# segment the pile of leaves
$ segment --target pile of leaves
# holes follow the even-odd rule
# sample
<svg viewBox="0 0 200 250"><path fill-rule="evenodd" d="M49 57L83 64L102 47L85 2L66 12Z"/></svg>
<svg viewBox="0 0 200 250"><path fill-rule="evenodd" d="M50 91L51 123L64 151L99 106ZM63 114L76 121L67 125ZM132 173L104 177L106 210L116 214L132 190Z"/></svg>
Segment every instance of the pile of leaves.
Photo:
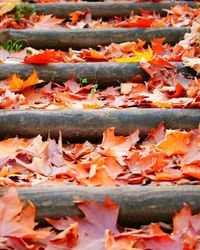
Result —
<svg viewBox="0 0 200 250"><path fill-rule="evenodd" d="M150 44L148 45L145 41L139 40L135 42L127 42L119 44L113 43L107 46L99 46L99 49L88 49L74 50L70 48L67 52L51 49L41 50L37 50L29 47L22 49L23 45L20 41L9 40L1 44L0 55L0 63L16 63L36 64L59 63L94 62L115 62L126 63L146 61L150 61L161 58L166 61L171 62L181 62L187 58L191 58L197 61L200 55L199 38L199 23L195 22L191 33L186 33L185 39L173 46L169 44L165 43L165 38L154 38ZM192 66L191 62L189 66Z"/></svg>
<svg viewBox="0 0 200 250"><path fill-rule="evenodd" d="M87 79L81 79L80 83L76 82L73 77L61 85L55 82L43 83L42 82L35 71L33 73L27 80L23 80L15 74L9 78L0 82L0 109L47 109L51 110L60 109L69 109L73 108L78 109L121 108L128 108L132 107L145 108L200 108L200 78L188 78L180 73L178 73L176 67L160 58L149 63L146 62L141 64L144 71L150 75L149 80L145 81L141 75L136 75L133 79L123 83L116 83L120 86L113 86L102 89L98 88L98 85L88 83Z"/></svg>
<svg viewBox="0 0 200 250"><path fill-rule="evenodd" d="M119 206L106 198L104 205L100 205L94 201L87 201L77 202L77 206L83 213L85 217L80 217L76 216L55 220L48 218L44 220L51 225L48 227L38 228L38 224L35 220L36 214L36 209L33 203L28 200L28 206L25 207L25 201L20 202L16 189L9 189L0 199L0 209L1 213L0 224L0 249L18 249L25 250L29 249L52 250L60 249L59 250L73 249L76 250L90 250L94 249L101 250L138 249L142 250L169 249L200 249L200 243L199 239L200 233L200 214L192 216L191 210L188 205L184 205L181 211L176 213L173 219L173 227L170 232L165 232L159 223L152 223L147 226L143 226L139 229L118 227L117 223L119 211Z"/></svg>
<svg viewBox="0 0 200 250"><path fill-rule="evenodd" d="M162 17L159 13L151 12L153 11L142 10L140 15L132 13L130 16L131 17L123 18L119 16L111 18L107 21L102 20L102 18L98 19L93 19L91 13L89 9L83 12L79 11L76 11L70 14L70 22L66 19L60 19L53 16L52 15L36 14L33 8L29 6L24 5L20 6L17 6L15 13L6 13L13 8L7 8L7 12L2 11L0 7L0 29L38 29L42 30L47 29L71 29L94 28L129 28L140 27L145 28L149 27L153 28L174 27L187 27L192 25L194 19L200 15L200 8L191 8L187 5L177 5L173 6L170 10L166 10L166 16Z"/></svg>
<svg viewBox="0 0 200 250"><path fill-rule="evenodd" d="M107 129L103 134L103 139L100 144L94 145L87 141L82 144L71 144L63 145L61 135L58 142L49 138L47 141L43 141L40 135L31 139L19 138L17 137L4 140L0 142L0 186L24 186L35 185L44 182L53 182L57 181L66 184L72 183L85 186L97 186L114 187L138 184L149 185L158 185L163 184L167 185L182 184L199 184L200 174L200 129L195 129L187 132L179 130L165 130L162 123L157 128L150 131L148 137L141 143L138 130L128 136L116 136L114 128Z"/></svg>
<svg viewBox="0 0 200 250"><path fill-rule="evenodd" d="M200 48L199 44L200 38L200 19L198 18L192 23L191 32L185 34L185 38L173 46L169 44L165 43L165 38L154 38L149 45L144 41L139 40L135 42L127 42L119 44L113 43L107 46L99 46L99 49L90 49L74 50L70 48L67 52L52 49L38 50L29 47L23 49L23 44L19 41L10 40L6 41L0 45L0 63L17 63L36 64L61 63L103 62L117 62L121 63L150 62L157 66L166 65L170 65L166 62L184 62L186 66L189 66L195 69L199 75L200 71Z"/></svg>
<svg viewBox="0 0 200 250"><path fill-rule="evenodd" d="M35 72L24 82L19 76L14 75L10 78L5 80L0 83L0 109L56 109L60 108L64 109L69 108L101 108L105 107L116 108L139 107L158 108L200 108L200 102L199 96L200 90L199 78L195 79L189 79L178 73L176 69L170 62L184 62L186 66L193 67L199 74L199 58L200 54L199 39L200 20L198 18L193 24L191 32L186 34L184 39L177 44L173 46L164 43L164 38L154 39L149 46L145 41L129 42L118 44L113 43L108 46L102 46L99 50L91 49L83 49L79 51L69 49L68 52L52 50L39 51L31 48L26 48L21 50L21 44L13 41L9 41L3 44L0 53L0 58L2 63L23 62L29 64L37 64L77 62L117 62L124 63L139 62L142 68L151 78L145 82L140 75L125 83L121 83L120 87L110 87L105 90L97 89L96 85L89 84L88 86L84 86L71 79L60 86L54 82L45 85L34 86L41 82ZM86 78L86 84L88 83Z"/></svg>

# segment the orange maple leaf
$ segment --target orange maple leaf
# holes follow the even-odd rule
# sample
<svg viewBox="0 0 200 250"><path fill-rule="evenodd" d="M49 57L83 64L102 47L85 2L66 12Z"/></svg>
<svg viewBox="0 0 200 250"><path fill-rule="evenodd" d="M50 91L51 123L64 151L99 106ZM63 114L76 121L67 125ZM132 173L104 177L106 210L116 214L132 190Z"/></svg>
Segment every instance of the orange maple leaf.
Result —
<svg viewBox="0 0 200 250"><path fill-rule="evenodd" d="M189 150L191 141L191 137L192 137L193 133L192 131L186 132L178 131L174 131L167 134L165 140L164 140L156 146L157 149L162 152L169 156L176 154L184 154Z"/></svg>
<svg viewBox="0 0 200 250"><path fill-rule="evenodd" d="M9 84L9 89L12 91L17 91L27 88L27 87L35 85L41 82L38 77L37 73L34 69L34 71L31 76L30 75L26 81L25 79L25 81L20 78L17 74L14 74L11 78Z"/></svg>

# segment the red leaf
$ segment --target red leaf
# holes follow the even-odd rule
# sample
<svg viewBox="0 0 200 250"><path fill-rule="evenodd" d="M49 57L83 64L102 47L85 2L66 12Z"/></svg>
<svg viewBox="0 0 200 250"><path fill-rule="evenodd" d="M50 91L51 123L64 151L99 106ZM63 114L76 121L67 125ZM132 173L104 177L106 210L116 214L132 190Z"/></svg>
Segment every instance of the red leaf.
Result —
<svg viewBox="0 0 200 250"><path fill-rule="evenodd" d="M31 64L43 64L52 63L61 62L65 62L65 59L66 53L61 51L49 50L45 50L45 51L35 55L24 58L24 63Z"/></svg>
<svg viewBox="0 0 200 250"><path fill-rule="evenodd" d="M162 67L160 66L168 68L175 69L175 66L170 63L166 60L165 60L160 57L155 57L157 58L153 58L150 62L150 64L156 67Z"/></svg>
<svg viewBox="0 0 200 250"><path fill-rule="evenodd" d="M150 27L153 23L155 19L156 18L146 18L138 16L133 16L126 20L119 23L115 24L115 27Z"/></svg>

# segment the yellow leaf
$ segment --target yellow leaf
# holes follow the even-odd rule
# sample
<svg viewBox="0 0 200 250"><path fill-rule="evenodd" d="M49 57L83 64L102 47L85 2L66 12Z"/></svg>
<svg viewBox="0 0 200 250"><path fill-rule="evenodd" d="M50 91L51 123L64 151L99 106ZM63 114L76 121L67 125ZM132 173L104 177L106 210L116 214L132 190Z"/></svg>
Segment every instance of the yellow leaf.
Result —
<svg viewBox="0 0 200 250"><path fill-rule="evenodd" d="M87 103L83 104L83 109L97 109L101 107L100 105L96 103L92 104L93 103L90 104Z"/></svg>
<svg viewBox="0 0 200 250"><path fill-rule="evenodd" d="M18 75L15 74L11 77L9 85L9 89L12 91L17 91L25 88L31 86L38 84L40 81L37 74L35 70L34 71L30 77L26 80L25 81L21 79Z"/></svg>
<svg viewBox="0 0 200 250"><path fill-rule="evenodd" d="M24 81L16 74L14 74L11 78L11 80L9 84L9 88L12 92L13 91L17 89L20 89L21 87L22 85L23 87Z"/></svg>
<svg viewBox="0 0 200 250"><path fill-rule="evenodd" d="M1 4L0 9L0 16L7 13L8 12L9 12L14 9L17 4L21 3L21 0L10 0L12 1L7 0L7 1Z"/></svg>
<svg viewBox="0 0 200 250"><path fill-rule="evenodd" d="M159 108L172 108L173 106L171 102L169 101L165 101L167 102L153 102L153 105Z"/></svg>
<svg viewBox="0 0 200 250"><path fill-rule="evenodd" d="M7 176L16 174L21 173L22 169L17 168L10 170L6 167L3 167L0 172L0 177L9 177Z"/></svg>
<svg viewBox="0 0 200 250"><path fill-rule="evenodd" d="M150 46L149 45L147 50L143 52L140 52L133 50L134 54L135 52L135 57L127 58L120 58L116 59L117 62L124 63L131 63L140 62L143 58L147 61L151 61L153 54L153 52Z"/></svg>

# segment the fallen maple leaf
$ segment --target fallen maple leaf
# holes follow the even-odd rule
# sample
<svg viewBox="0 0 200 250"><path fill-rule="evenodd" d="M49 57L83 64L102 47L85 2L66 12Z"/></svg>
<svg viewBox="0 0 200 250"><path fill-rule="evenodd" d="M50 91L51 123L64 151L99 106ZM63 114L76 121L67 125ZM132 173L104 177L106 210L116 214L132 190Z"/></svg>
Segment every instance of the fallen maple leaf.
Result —
<svg viewBox="0 0 200 250"><path fill-rule="evenodd" d="M173 224L174 228L172 234L177 242L179 242L179 245L183 245L189 249L199 249L197 248L196 248L199 243L197 239L198 236L200 232L200 214L196 215L197 216L192 216L191 208L188 205L184 204L184 206L180 212L177 212L173 220Z"/></svg>
<svg viewBox="0 0 200 250"><path fill-rule="evenodd" d="M92 21L91 18L91 12L88 8L87 10L83 12L81 11L76 11L69 14L71 15L69 15L71 20L70 24L72 25L76 25L77 23L78 22L82 20L83 18L85 22L85 24L89 23L87 21L91 22Z"/></svg>
<svg viewBox="0 0 200 250"><path fill-rule="evenodd" d="M54 247L57 248L56 246L58 246L59 249L62 249L59 247L64 247L65 250L65 246L68 250L68 248L72 248L76 246L78 241L79 235L79 230L78 223L73 223L65 229L65 230L61 232L51 239L51 242ZM49 246L47 247L49 247L48 249L51 247ZM63 246L60 246L61 245Z"/></svg>
<svg viewBox="0 0 200 250"><path fill-rule="evenodd" d="M148 46L148 49L143 52L141 52L134 50L133 51L135 55L135 57L125 58L118 58L117 57L116 62L125 63L130 63L139 62L143 59L148 62L149 60L150 62L152 58L152 54L153 52L150 46Z"/></svg>
<svg viewBox="0 0 200 250"><path fill-rule="evenodd" d="M131 17L130 15L130 18L125 20L125 21L120 22L114 25L116 27L132 27L130 28L138 27L142 28L151 27L151 26L155 20L155 18L153 17L144 17L136 16L132 15Z"/></svg>
<svg viewBox="0 0 200 250"><path fill-rule="evenodd" d="M2 48L0 50L0 56L2 63L14 63L19 62L17 63L22 63L24 59L27 54L27 49L23 49L18 52L11 52L11 53L6 50Z"/></svg>
<svg viewBox="0 0 200 250"><path fill-rule="evenodd" d="M147 144L147 145L152 144L157 144L161 142L164 138L165 134L165 130L164 123L160 123L157 128L152 128L148 134L148 136L144 141L142 144L144 145Z"/></svg>
<svg viewBox="0 0 200 250"><path fill-rule="evenodd" d="M18 75L14 74L10 79L9 84L9 89L12 91L18 91L26 88L37 84L41 82L39 79L37 74L35 70L34 71L31 76L30 75L26 81L25 79L25 81L21 79Z"/></svg>
<svg viewBox="0 0 200 250"><path fill-rule="evenodd" d="M4 1L4 2L0 4L0 16L1 16L7 13L8 12L9 12L14 9L17 4L21 3L21 0L8 0Z"/></svg>
<svg viewBox="0 0 200 250"><path fill-rule="evenodd" d="M73 233L73 238L72 245L75 247L72 249L79 250L83 249L88 250L94 249L100 250L104 249L104 239L107 228L111 230L113 234L118 234L119 232L117 228L117 221L119 210L119 206L112 202L106 197L104 205L100 205L94 201L85 201L76 203L78 207L83 213L86 217L82 218L74 216L73 218L57 220L52 220L48 218L46 220L53 226L57 229L61 231L56 238L54 238L50 241L54 244L58 246L60 242L62 246L69 247L69 238L65 236L71 229L77 231ZM76 237L78 233L79 237ZM75 230L74 225L76 228Z"/></svg>
<svg viewBox="0 0 200 250"><path fill-rule="evenodd" d="M105 156L118 158L119 161L122 160L123 156L126 156L131 148L135 146L135 144L139 139L139 130L137 130L132 134L126 137L122 136L115 136L114 131L116 130L113 128L108 128L103 134L103 139L102 143L98 146L98 152Z"/></svg>
<svg viewBox="0 0 200 250"><path fill-rule="evenodd" d="M150 63L151 63L151 65L158 67L162 66L163 67L174 69L175 69L175 66L170 63L169 62L165 60L160 57L155 57L157 58L153 58Z"/></svg>
<svg viewBox="0 0 200 250"><path fill-rule="evenodd" d="M4 196L0 198L0 236L3 237L8 237L27 238L31 239L32 238L39 238L43 239L47 237L50 233L46 230L34 230L35 226L39 223L35 223L35 219L36 211L34 206L30 201L28 207L24 208L25 203L24 202L20 202L19 197L16 190L14 189L9 189L4 195Z"/></svg>
<svg viewBox="0 0 200 250"><path fill-rule="evenodd" d="M169 156L173 155L174 154L184 154L189 151L192 135L193 135L192 131L188 132L184 132L180 131L170 132L169 130L169 132L166 136L166 137L163 141L156 145L156 149L157 149L162 152Z"/></svg>
<svg viewBox="0 0 200 250"><path fill-rule="evenodd" d="M2 158L6 158L10 157L11 158L15 157L17 149L21 146L27 146L29 143L27 139L26 139L15 137L16 138L12 138L2 141L0 141L0 160L4 159Z"/></svg>
<svg viewBox="0 0 200 250"><path fill-rule="evenodd" d="M61 25L65 19L59 19L55 17L54 17L51 15L40 15L39 18L39 20L33 24L30 28L36 30L34 29L45 30L58 29L62 29L62 26Z"/></svg>
<svg viewBox="0 0 200 250"><path fill-rule="evenodd" d="M65 59L66 53L61 51L50 50L46 50L43 52L39 53L35 55L25 57L24 59L24 63L31 64L44 64L58 62L65 62Z"/></svg>

